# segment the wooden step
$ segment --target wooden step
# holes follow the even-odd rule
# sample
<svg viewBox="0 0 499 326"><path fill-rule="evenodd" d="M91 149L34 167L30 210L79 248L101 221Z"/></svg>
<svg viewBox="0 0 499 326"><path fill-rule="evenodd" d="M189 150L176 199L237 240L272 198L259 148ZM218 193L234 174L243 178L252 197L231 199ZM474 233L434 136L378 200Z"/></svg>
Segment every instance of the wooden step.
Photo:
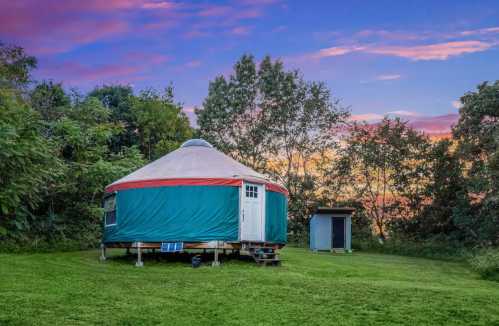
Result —
<svg viewBox="0 0 499 326"><path fill-rule="evenodd" d="M281 264L281 262L280 260L272 259L274 260L270 260L256 261L257 264L261 266L266 266L268 265L277 266Z"/></svg>
<svg viewBox="0 0 499 326"><path fill-rule="evenodd" d="M253 258L258 265L264 265L262 266L271 265L275 266L281 264L278 254L275 251L273 247L265 247L255 246L253 247L249 247L248 250L249 253Z"/></svg>
<svg viewBox="0 0 499 326"><path fill-rule="evenodd" d="M260 262L267 261L280 261L279 259L273 258L264 258L260 259L255 259Z"/></svg>

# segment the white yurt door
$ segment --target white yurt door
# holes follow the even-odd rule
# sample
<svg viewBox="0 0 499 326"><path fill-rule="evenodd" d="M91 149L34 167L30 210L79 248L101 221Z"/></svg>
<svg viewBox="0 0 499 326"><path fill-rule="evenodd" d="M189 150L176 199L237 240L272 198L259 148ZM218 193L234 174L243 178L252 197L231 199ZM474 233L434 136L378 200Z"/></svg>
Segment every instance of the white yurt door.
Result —
<svg viewBox="0 0 499 326"><path fill-rule="evenodd" d="M264 241L264 197L265 193L263 185L244 183L242 190L242 200L241 223L241 241Z"/></svg>

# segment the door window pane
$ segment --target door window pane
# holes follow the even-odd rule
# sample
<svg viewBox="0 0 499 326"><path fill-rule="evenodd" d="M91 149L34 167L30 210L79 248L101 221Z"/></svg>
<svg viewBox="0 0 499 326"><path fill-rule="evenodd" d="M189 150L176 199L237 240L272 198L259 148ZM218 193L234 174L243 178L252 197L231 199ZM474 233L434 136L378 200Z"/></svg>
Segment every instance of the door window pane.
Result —
<svg viewBox="0 0 499 326"><path fill-rule="evenodd" d="M247 185L245 187L245 191L246 197L251 198L258 198L258 188L257 186Z"/></svg>

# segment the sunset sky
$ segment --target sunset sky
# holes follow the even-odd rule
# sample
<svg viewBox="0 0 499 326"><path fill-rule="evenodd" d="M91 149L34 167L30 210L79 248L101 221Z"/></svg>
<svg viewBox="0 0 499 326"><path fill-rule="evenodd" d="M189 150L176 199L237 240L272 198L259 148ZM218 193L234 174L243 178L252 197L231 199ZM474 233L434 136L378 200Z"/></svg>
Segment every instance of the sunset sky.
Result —
<svg viewBox="0 0 499 326"><path fill-rule="evenodd" d="M479 82L499 79L499 1L442 1L381 1L307 1L251 0L210 2L193 1L115 0L56 1L32 0L0 1L0 41L22 46L39 59L39 68L35 73L36 79L51 79L85 91L102 84L129 83L137 90L150 86L160 89L172 81L178 98L191 118L193 106L200 106L207 93L208 84L216 75L229 73L234 62L244 53L254 54L258 60L267 54L282 59L288 68L300 68L306 79L325 81L344 106L350 107L354 119L375 120L388 113L411 119L419 128L445 131L456 116L459 96L475 88Z"/></svg>

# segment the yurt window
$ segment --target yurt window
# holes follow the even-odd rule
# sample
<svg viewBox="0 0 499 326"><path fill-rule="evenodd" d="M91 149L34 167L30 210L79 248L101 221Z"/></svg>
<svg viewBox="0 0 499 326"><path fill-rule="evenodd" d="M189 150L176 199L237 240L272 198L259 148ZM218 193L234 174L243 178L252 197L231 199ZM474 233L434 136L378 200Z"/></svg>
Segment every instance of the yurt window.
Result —
<svg viewBox="0 0 499 326"><path fill-rule="evenodd" d="M116 197L115 195L111 195L104 200L105 223L105 226L109 226L116 225Z"/></svg>
<svg viewBox="0 0 499 326"><path fill-rule="evenodd" d="M256 186L246 185L246 197L253 198L258 198L258 187Z"/></svg>

